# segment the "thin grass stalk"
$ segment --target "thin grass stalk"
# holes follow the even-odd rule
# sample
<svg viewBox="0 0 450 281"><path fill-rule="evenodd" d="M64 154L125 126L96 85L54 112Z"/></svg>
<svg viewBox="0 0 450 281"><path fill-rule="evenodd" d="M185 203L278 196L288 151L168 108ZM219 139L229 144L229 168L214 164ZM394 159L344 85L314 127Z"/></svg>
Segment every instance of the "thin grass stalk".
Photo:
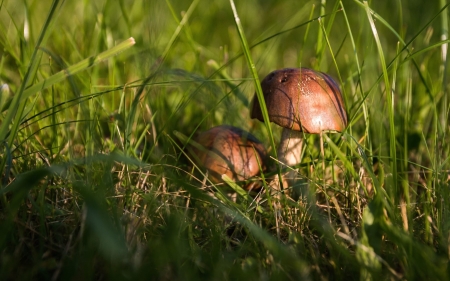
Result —
<svg viewBox="0 0 450 281"><path fill-rule="evenodd" d="M339 69L339 67L336 60L331 44L327 35L327 31L326 31L321 19L318 20L320 28L323 30L323 34L325 39L325 41L330 52L330 54L337 72L339 81L340 81L340 84L343 85L343 83L341 75ZM344 93L344 101L348 100L345 97L345 91L343 91Z"/></svg>
<svg viewBox="0 0 450 281"><path fill-rule="evenodd" d="M198 53L198 49L196 48L196 44L194 40L189 27L187 23L187 18L183 17L185 23L182 24L175 11L172 4L171 5L170 0L165 1L170 11L172 16L176 22L177 22L178 26L183 25L182 29L185 34L189 44L193 52ZM196 7L199 1L193 1L189 9L192 7L192 12Z"/></svg>
<svg viewBox="0 0 450 281"><path fill-rule="evenodd" d="M410 112L412 108L412 93L413 85L410 68L406 68L408 72L405 76L407 80L405 88L405 112L404 120L405 118L404 127L404 138L403 143L404 141L403 159L404 165L403 170L407 173L409 172L409 150L410 148L408 142L408 134L407 134L410 122L411 116ZM407 208L408 226L410 223L411 217L413 209L411 202L410 185L409 175L410 174L406 174L403 185L404 192L405 196L407 195L406 200ZM406 190L408 193L405 193Z"/></svg>
<svg viewBox="0 0 450 281"><path fill-rule="evenodd" d="M263 244L266 249L271 252L271 254L285 266L291 268L297 272L298 276L295 276L303 280L310 280L309 275L309 268L302 258L298 257L296 253L287 247L276 239L266 231L253 222L238 209L234 208L230 208L226 205L218 200L216 200L196 190L189 186L187 186L188 190L195 198L200 199L206 202L209 202L213 205L218 207L223 213L228 215L241 224L254 236L256 240Z"/></svg>
<svg viewBox="0 0 450 281"><path fill-rule="evenodd" d="M441 64L440 71L442 84L441 88L442 94L441 103L440 122L442 129L440 140L441 143L448 143L448 128L449 108L448 104L449 100L448 93L448 69L449 65L448 56L448 42L441 45ZM447 184L439 183L437 192L438 192L437 196L442 198L438 204L437 210L438 216L437 220L438 228L443 232L443 236L450 236L448 233L450 228L448 222L444 219L448 216L449 210L448 198L449 193ZM444 42L449 39L449 23L448 19L449 13L448 9L441 13L441 41ZM448 170L448 166L449 156L448 145L446 150L444 145L439 153L440 159L439 166L439 170ZM443 0L439 0L439 5L441 9L447 7L447 1ZM450 244L450 240L447 240L446 245ZM441 179L441 181L445 181L445 179ZM445 178L445 172L443 178Z"/></svg>
<svg viewBox="0 0 450 281"><path fill-rule="evenodd" d="M161 56L160 55L160 60L156 68L151 75L144 79L142 85L137 92L132 102L126 119L125 136L126 141L131 133L131 130L134 120L136 120L137 108L141 96L144 91L146 84L153 80L159 74L159 70L165 60L175 41L178 37L180 33L187 23L190 17L194 11L198 4L199 0L194 0L191 4L176 28L165 48ZM172 7L169 1L167 0L169 8ZM158 141L161 134L158 134L156 141ZM150 152L151 154L155 147L154 145ZM178 18L174 15L175 19ZM171 115L169 121L172 117Z"/></svg>
<svg viewBox="0 0 450 281"><path fill-rule="evenodd" d="M403 39L388 22L369 7L365 4L358 1L354 2L359 5L367 11L370 11L370 13L377 21L381 23L389 29L397 38L404 46L399 54L406 50L409 56L412 52L410 46L418 37L421 34L437 19L440 14L444 12L446 8L450 5L449 3L440 9L428 22L424 24L422 28L418 30L412 38L406 43ZM413 59L414 66L418 73L421 81L426 88L426 92L428 95L433 105L435 105L435 98L432 94L431 87L428 83L423 74L420 68L418 63ZM383 72L369 91L370 93L373 88L377 86L379 81L383 78L384 75ZM396 55L387 66L389 70L396 59L397 61L397 56ZM437 113L437 110L434 110L433 113ZM439 45L442 43L438 43Z"/></svg>
<svg viewBox="0 0 450 281"><path fill-rule="evenodd" d="M431 51L436 48L441 47L442 49L442 45L444 45L450 43L450 39L448 39L446 40L437 42L426 47L421 49L414 52L409 52L407 56L402 60L400 65L401 65L410 61L411 60L415 61L415 58L420 56ZM394 60L396 59L395 57Z"/></svg>
<svg viewBox="0 0 450 281"><path fill-rule="evenodd" d="M19 109L20 105L23 108L25 104L24 101L26 98L25 90L31 82L32 79L37 70L40 59L38 59L39 55L38 48L45 43L45 40L49 31L49 27L54 17L54 15L58 6L59 0L54 0L52 4L48 15L36 43L31 56L29 65L17 94L13 97L10 103L6 101L8 111L0 126L0 141L6 141L7 136L8 138L7 143L8 147L11 147L16 136L20 122L18 120L22 117L16 113L21 111ZM4 158L0 163L0 171L3 171L6 163ZM10 128L11 122L13 122L11 129Z"/></svg>
<svg viewBox="0 0 450 281"><path fill-rule="evenodd" d="M175 31L169 41L166 47L161 56L162 61L164 61L172 46L176 39L179 35L184 26L186 25L188 20L192 14L199 2L199 0L193 0L191 4L181 20L178 25ZM167 1L169 7L171 7L169 0L165 0ZM174 15L176 19L178 18Z"/></svg>
<svg viewBox="0 0 450 281"><path fill-rule="evenodd" d="M390 191L391 198L397 198L397 185L398 181L397 168L396 143L395 125L394 118L394 92L391 86L387 69L383 50L379 36L371 13L368 5L367 1L364 1L364 4L367 15L378 50L379 60L381 64L384 80L386 97L388 110L389 126L389 138L390 146L389 144L391 170L393 179L392 184L393 190ZM398 203L396 202L392 202L393 204Z"/></svg>
<svg viewBox="0 0 450 281"><path fill-rule="evenodd" d="M130 34L132 33L132 25L129 18L128 14L130 9L130 7L124 3L124 0L120 0L118 1L121 13L122 17L123 16L127 29L127 33Z"/></svg>
<svg viewBox="0 0 450 281"><path fill-rule="evenodd" d="M322 18L330 16L330 14L325 14L318 17L309 20L303 23L298 25L291 28L286 29L269 36L254 44L249 46L250 50L270 40L282 35L283 34L291 32L301 27L306 26L304 25L309 26L312 22L317 20L320 18ZM243 52L231 58L224 64L208 77L208 81L209 80L214 76L221 71L226 67L230 65L244 55L246 54Z"/></svg>
<svg viewBox="0 0 450 281"><path fill-rule="evenodd" d="M320 27L317 32L318 32L317 37L316 51L315 55L316 59L315 63L314 68L319 69L320 69L320 64L322 60L324 47L323 42L323 31ZM320 0L320 6L319 13L321 14L325 14L326 0Z"/></svg>
<svg viewBox="0 0 450 281"><path fill-rule="evenodd" d="M242 46L249 69L254 81L257 99L260 105L262 112L264 123L269 136L270 144L273 149L273 153L275 154L275 158L278 158L276 151L277 150L275 144L268 114L267 109L262 90L259 78L254 64L250 53L250 49L245 36L244 31L233 0L230 0L230 4L232 9L235 21L236 26L238 31ZM278 171L278 176L281 188L283 188L281 173L281 169L280 165L277 165Z"/></svg>
<svg viewBox="0 0 450 281"><path fill-rule="evenodd" d="M434 161L435 157L433 157L432 153L432 146L431 149L427 143L427 139L422 131L422 138L424 142L424 146L431 163L430 172L429 170L431 176L427 178L425 186L425 191L423 195L419 198L420 202L423 202L423 211L422 209L423 214L422 221L424 225L423 238L427 243L431 244L433 235L430 222L428 218L432 212L431 209L433 208L432 203L432 189L434 176L435 172ZM435 120L437 119L432 119Z"/></svg>
<svg viewBox="0 0 450 281"><path fill-rule="evenodd" d="M355 89L355 94L359 94L361 101L360 105L362 109L363 114L364 126L364 147L367 151L370 158L373 154L372 140L370 132L371 125L371 121L366 98L365 97L363 86L362 72L357 49L353 33L343 2L339 1L344 18L347 28L354 56L356 67L357 72L357 76ZM347 131L351 135L353 135L353 130L352 121L354 118L349 111L349 124ZM343 89L344 93L344 100L348 105L348 100L345 98L349 96L345 93L345 89ZM349 152L349 157L352 158L354 157L353 151L351 149ZM360 211L360 200L356 198L357 206ZM367 189L363 184L366 195L367 197ZM349 186L347 189L350 194ZM356 111L354 114L356 117Z"/></svg>
<svg viewBox="0 0 450 281"><path fill-rule="evenodd" d="M51 109L50 113L51 115L52 135L52 139L51 143L58 143L58 147L62 142L58 138L58 131L54 125L57 123L57 116L56 111L57 113L56 106L56 102L57 94L54 87L52 87L51 90L51 99L50 104ZM51 156L53 158L54 153L52 151Z"/></svg>
<svg viewBox="0 0 450 281"><path fill-rule="evenodd" d="M403 177L399 183L402 189L402 193L397 195L401 197L397 202L400 203L400 207L401 211L404 230L407 231L409 226L407 213L410 207L410 198L408 182L404 179L405 175L407 178L407 161L398 166L399 171ZM395 92L397 83L398 61L397 59L394 63L392 73L392 92ZM403 137L405 141L402 145L407 148L407 134L406 136L407 128L406 130L406 123L403 131L404 137ZM400 51L400 41L397 44L397 56ZM405 155L403 159L407 160L406 156ZM407 109L406 112L407 115ZM407 153L407 151L404 152Z"/></svg>
<svg viewBox="0 0 450 281"><path fill-rule="evenodd" d="M357 49L354 38L353 34L345 9L344 5L342 1L340 1L341 7L348 31L354 54L357 70L358 78L357 83L359 91L358 91L361 97L362 102L361 105L363 111L364 117L365 131L365 135L366 149L370 152L367 154L372 155L372 144L371 135L369 134L370 124L370 117L367 106L366 99L364 96L364 91L362 83L361 70Z"/></svg>
<svg viewBox="0 0 450 281"><path fill-rule="evenodd" d="M353 164L348 158L346 154L342 152L340 148L339 148L325 133L324 138L327 144L331 149L336 156L337 158L341 160L348 173L358 182L363 189L366 196L368 196L369 195L366 187L362 182L360 178L355 170L353 166ZM351 147L352 146L348 143L352 140L354 140L352 136L344 132L344 136L347 141L347 146ZM374 175L373 176L374 184L378 186L378 182L376 179ZM362 150L362 148L358 146L358 151ZM355 143L357 143L356 140ZM365 160L364 157L363 160ZM360 153L355 153L358 154Z"/></svg>
<svg viewBox="0 0 450 281"><path fill-rule="evenodd" d="M87 69L124 51L129 48L135 44L135 40L132 37L122 42L110 49L95 56L82 60L82 61L63 70L40 82L37 83L23 91L22 98L25 99L36 93L45 89L69 77ZM3 107L2 112L14 105L7 102Z"/></svg>
<svg viewBox="0 0 450 281"><path fill-rule="evenodd" d="M422 28L418 30L416 34L407 42L405 42L390 24L374 11L368 7L367 3L363 2L355 1L355 3L359 5L366 10L366 13L370 13L375 19L387 27L398 39L404 46L399 54L406 51L410 56L412 52L409 46L416 40L418 36L424 32L438 17L442 13L443 13L450 3L441 8L428 22L424 24ZM425 78L423 73L415 59L412 59L415 68L419 75L421 81L425 87L429 98L434 109L432 112L435 116L437 114L435 98L432 94L431 86ZM364 101L376 86L377 87L379 82L384 77L384 73L382 73L377 80L369 90L367 94L364 98ZM399 58L396 55L387 66L387 69L390 69L395 61ZM439 42L438 44L440 45L447 42ZM427 48L434 48L434 46ZM361 107L362 101L360 105Z"/></svg>
<svg viewBox="0 0 450 281"><path fill-rule="evenodd" d="M196 131L200 128L201 124L206 121L208 117L212 115L216 110L220 104L224 102L229 96L233 90L233 88L230 92L225 95L220 99L217 102L210 110L205 113L203 117L190 135L188 139L190 141L194 135ZM239 84L235 87L238 87L242 84ZM182 104L178 105L181 106L181 105ZM187 144L187 142L184 143ZM183 149L185 148L184 146Z"/></svg>
<svg viewBox="0 0 450 281"><path fill-rule="evenodd" d="M315 5L313 3L311 10L308 20L309 23L307 24L305 32L303 39L303 44L301 45L305 46L305 43L307 39L309 32L311 24L310 24L313 18L314 13L315 9ZM304 48L300 48L300 52L299 53L297 65L300 67L301 67L301 62L303 58L303 52Z"/></svg>
<svg viewBox="0 0 450 281"><path fill-rule="evenodd" d="M342 1L335 1L331 14L331 16L329 18L326 30L327 35L328 33L329 35L333 26L336 15L339 9L340 3Z"/></svg>
<svg viewBox="0 0 450 281"><path fill-rule="evenodd" d="M448 76L447 72L448 66L448 60L447 55L448 47L448 43L446 43L441 45L441 70L440 68L441 75L443 96L441 102L441 107L442 105L441 111L440 122L443 128L448 128L447 127L448 119L448 99L447 82ZM449 27L448 14L448 10L441 13L441 34L440 38L443 43L450 38L448 38ZM439 0L439 5L441 9L447 7L448 5L446 0ZM445 129L444 130L444 136L445 134Z"/></svg>

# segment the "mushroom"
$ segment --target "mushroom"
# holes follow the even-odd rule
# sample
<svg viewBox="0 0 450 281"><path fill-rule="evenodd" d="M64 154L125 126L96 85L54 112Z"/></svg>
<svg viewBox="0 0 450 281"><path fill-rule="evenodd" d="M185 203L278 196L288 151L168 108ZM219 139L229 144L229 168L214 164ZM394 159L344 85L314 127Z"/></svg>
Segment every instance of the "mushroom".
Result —
<svg viewBox="0 0 450 281"><path fill-rule="evenodd" d="M338 85L329 75L306 68L284 68L286 69L276 70L267 75L261 82L261 86L270 121L277 124L283 128L280 144L277 150L277 154L280 161L289 166L293 166L299 164L301 160L303 137L303 133L319 134L323 131L343 131L347 124L347 117L341 92ZM259 103L255 95L253 102L251 117L263 121L262 111Z"/></svg>
<svg viewBox="0 0 450 281"><path fill-rule="evenodd" d="M248 132L236 127L225 125L221 125L210 129L201 133L194 138L194 144L191 152L194 156L195 162L208 171L209 179L214 183L223 183L222 175L226 175L234 181L243 181L256 176L261 172L260 167L265 170L265 161L267 154L263 144L254 136ZM247 190L258 189L262 186L258 186L251 183L243 188Z"/></svg>

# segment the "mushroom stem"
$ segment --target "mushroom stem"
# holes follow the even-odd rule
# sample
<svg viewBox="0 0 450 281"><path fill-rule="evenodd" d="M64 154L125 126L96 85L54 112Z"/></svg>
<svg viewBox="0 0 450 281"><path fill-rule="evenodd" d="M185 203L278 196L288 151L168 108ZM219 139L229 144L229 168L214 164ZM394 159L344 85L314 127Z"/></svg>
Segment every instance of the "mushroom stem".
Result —
<svg viewBox="0 0 450 281"><path fill-rule="evenodd" d="M279 148L278 146L278 157L281 162L288 166L294 166L300 163L301 161L303 142L303 132L299 131L291 130L283 127Z"/></svg>
<svg viewBox="0 0 450 281"><path fill-rule="evenodd" d="M301 161L303 142L303 132L299 131L291 130L283 127L280 143L278 149L278 158L280 162L287 166L291 167L296 165L300 163ZM297 173L296 169L294 170L290 170L282 175L282 179L284 188L292 186L295 184L296 180L295 180ZM275 188L280 189L279 185L279 181L276 180Z"/></svg>

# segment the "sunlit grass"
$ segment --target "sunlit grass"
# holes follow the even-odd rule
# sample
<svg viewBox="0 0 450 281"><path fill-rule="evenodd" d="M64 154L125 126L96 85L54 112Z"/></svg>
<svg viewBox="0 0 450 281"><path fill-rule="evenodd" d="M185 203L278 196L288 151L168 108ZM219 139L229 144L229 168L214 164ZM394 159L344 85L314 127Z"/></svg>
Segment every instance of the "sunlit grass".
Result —
<svg viewBox="0 0 450 281"><path fill-rule="evenodd" d="M56 279L259 280L357 279L364 280L448 280L450 221L448 102L448 3L427 3L358 1L222 1L57 1L50 3L4 1L0 7L0 167L0 280ZM259 81L273 69L303 66L326 72L340 82L349 119L347 130L340 134L307 135L303 161L296 167L299 179L296 196L291 197L271 188L270 181L290 169L275 160L281 130L265 118L265 123L250 119L249 109L253 96L265 108ZM201 169L192 163L187 144L198 132L223 123L249 130L268 147L274 169L260 176L268 180L261 192L248 195L237 182L213 186ZM231 190L238 191L234 201L226 194ZM293 187L285 186L287 195Z"/></svg>

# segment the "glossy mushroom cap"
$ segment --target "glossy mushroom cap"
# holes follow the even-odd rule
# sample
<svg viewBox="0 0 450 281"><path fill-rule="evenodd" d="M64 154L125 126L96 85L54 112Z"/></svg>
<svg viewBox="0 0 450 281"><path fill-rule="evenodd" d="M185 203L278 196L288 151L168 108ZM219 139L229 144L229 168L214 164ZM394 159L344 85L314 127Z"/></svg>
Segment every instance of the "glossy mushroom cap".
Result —
<svg viewBox="0 0 450 281"><path fill-rule="evenodd" d="M310 133L319 133L324 130L337 131L343 131L347 124L347 116L344 107L342 95L338 85L329 75L306 68L287 68L279 70L273 71L264 78L261 85L270 121L288 129ZM258 101L255 95L251 117L263 121L262 112Z"/></svg>
<svg viewBox="0 0 450 281"><path fill-rule="evenodd" d="M261 142L251 134L241 129L232 126L222 125L210 129L200 134L194 139L197 145L193 149L197 163L201 166L208 170L211 181L215 183L219 183L223 182L222 175L225 174L235 181L242 181L260 174L259 162L262 168L265 169L265 161L267 154L266 150ZM247 186L246 189L251 189L253 186Z"/></svg>

